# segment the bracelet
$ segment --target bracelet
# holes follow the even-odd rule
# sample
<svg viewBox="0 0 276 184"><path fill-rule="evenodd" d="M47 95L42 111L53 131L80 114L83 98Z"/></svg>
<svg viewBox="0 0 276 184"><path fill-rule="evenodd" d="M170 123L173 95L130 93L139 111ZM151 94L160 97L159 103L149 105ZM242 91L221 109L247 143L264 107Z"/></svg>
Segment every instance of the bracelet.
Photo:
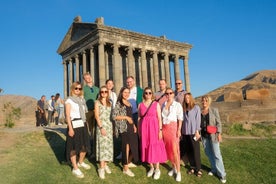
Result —
<svg viewBox="0 0 276 184"><path fill-rule="evenodd" d="M158 130L162 131L162 127L161 129Z"/></svg>

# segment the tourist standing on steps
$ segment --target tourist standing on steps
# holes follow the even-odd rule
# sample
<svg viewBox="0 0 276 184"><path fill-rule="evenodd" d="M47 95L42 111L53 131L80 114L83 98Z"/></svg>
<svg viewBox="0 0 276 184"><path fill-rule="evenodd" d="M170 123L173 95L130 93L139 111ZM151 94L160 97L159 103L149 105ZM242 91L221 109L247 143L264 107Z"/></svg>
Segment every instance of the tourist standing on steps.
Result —
<svg viewBox="0 0 276 184"><path fill-rule="evenodd" d="M211 176L216 175L217 175L222 183L226 183L226 175L222 157L220 149L220 143L222 140L222 135L221 137L222 130L222 126L218 109L210 106L212 101L211 97L207 95L205 95L201 97L201 102L202 106L201 111L201 134L202 142L205 153L208 158L211 165L211 171L207 174ZM208 126L212 126L210 128L210 130Z"/></svg>
<svg viewBox="0 0 276 184"><path fill-rule="evenodd" d="M200 129L201 119L201 114L199 105L195 104L195 101L191 93L187 93L184 95L183 110L183 115L184 117L182 131L183 144L179 146L185 147L190 165L190 170L189 168L188 174L194 174L199 177L203 176L202 175L201 166L200 149L200 145L199 141L200 137L200 133L201 127Z"/></svg>
<svg viewBox="0 0 276 184"><path fill-rule="evenodd" d="M167 84L165 79L160 79L159 82L159 91L154 94L156 101L157 99L160 105L161 108L163 104L167 99L167 97L165 93L165 92L167 88Z"/></svg>
<svg viewBox="0 0 276 184"><path fill-rule="evenodd" d="M119 93L116 105L112 113L112 117L115 122L115 133L117 137L119 133L120 134L122 141L122 147L121 151L122 153L122 157L123 173L131 177L135 176L133 172L129 169L129 165L127 164L131 163L132 159L136 162L137 162L139 158L138 151L138 141L137 128L132 118L132 106L130 102L128 100L130 94L130 90L126 87L122 87Z"/></svg>
<svg viewBox="0 0 276 184"><path fill-rule="evenodd" d="M58 125L62 125L63 122L65 117L64 116L64 102L62 98L61 98L59 93L56 93L55 98L55 108L57 112L56 123Z"/></svg>
<svg viewBox="0 0 276 184"><path fill-rule="evenodd" d="M115 92L113 91L114 85L114 84L113 80L109 79L107 80L106 81L106 86L108 90L109 94L109 98L112 104L113 109L114 108L116 104L117 100L117 96Z"/></svg>
<svg viewBox="0 0 276 184"><path fill-rule="evenodd" d="M79 178L83 178L85 176L79 168L83 168L87 170L90 169L90 166L84 162L85 157L86 153L90 150L89 136L86 122L86 118L85 114L87 111L87 107L83 95L82 86L80 82L74 82L70 88L70 95L66 101L65 100L66 114L67 126L68 132L66 138L66 152L67 160L71 163L73 168L72 171L73 175ZM78 157L78 162L76 161Z"/></svg>
<svg viewBox="0 0 276 184"><path fill-rule="evenodd" d="M86 114L87 121L89 133L90 133L90 139L92 146L92 151L91 158L95 158L96 146L95 147L96 142L95 131L96 124L94 112L94 104L97 98L98 98L99 88L93 85L93 82L92 77L90 73L86 73L82 75L85 82L84 87L83 85L84 96L88 110L88 111Z"/></svg>
<svg viewBox="0 0 276 184"><path fill-rule="evenodd" d="M48 125L50 125L50 123L54 123L54 119L55 105L55 97L56 96L52 95L50 100L47 101L48 111Z"/></svg>
<svg viewBox="0 0 276 184"><path fill-rule="evenodd" d="M181 134L181 129L183 117L183 111L182 107L180 103L175 101L174 97L174 93L172 89L171 88L167 88L166 90L166 94L168 98L167 101L163 103L162 108L162 113L163 127L162 129L163 135L167 156L170 161L172 165L172 169L168 172L168 175L171 176L176 175L176 181L179 182L181 181L180 163L180 159L179 142Z"/></svg>
<svg viewBox="0 0 276 184"><path fill-rule="evenodd" d="M145 87L143 95L143 102L139 104L138 109L138 133L140 138L141 158L141 162L146 162L150 164L150 169L147 174L147 177L152 177L156 180L160 179L161 172L159 167L160 163L163 163L167 161L167 158L165 146L163 140L162 128L161 109L159 103L155 101L152 89L148 87Z"/></svg>
<svg viewBox="0 0 276 184"><path fill-rule="evenodd" d="M105 179L105 173L111 174L111 171L107 164L109 162L113 162L113 126L111 120L111 114L112 104L110 100L109 99L109 92L106 86L102 86L100 89L99 98L95 102L95 118L97 123L96 132L96 161L99 161L100 166L98 170L99 177L102 179Z"/></svg>

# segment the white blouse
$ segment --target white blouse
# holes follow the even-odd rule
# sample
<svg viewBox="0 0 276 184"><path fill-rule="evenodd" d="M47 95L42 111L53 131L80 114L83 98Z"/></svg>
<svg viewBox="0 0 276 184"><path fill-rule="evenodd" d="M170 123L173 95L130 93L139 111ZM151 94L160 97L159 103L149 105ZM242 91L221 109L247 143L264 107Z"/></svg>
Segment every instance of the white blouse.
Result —
<svg viewBox="0 0 276 184"><path fill-rule="evenodd" d="M162 116L163 124L169 124L171 122L177 122L177 120L183 121L183 109L180 103L175 101L173 101L173 102L169 108L170 109L165 109L165 107L167 103L166 101L162 106Z"/></svg>

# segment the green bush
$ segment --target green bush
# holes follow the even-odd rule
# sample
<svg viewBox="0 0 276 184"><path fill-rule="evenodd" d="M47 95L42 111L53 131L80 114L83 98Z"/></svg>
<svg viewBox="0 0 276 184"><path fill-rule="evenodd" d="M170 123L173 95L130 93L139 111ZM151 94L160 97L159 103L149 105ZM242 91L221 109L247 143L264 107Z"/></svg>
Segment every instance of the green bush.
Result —
<svg viewBox="0 0 276 184"><path fill-rule="evenodd" d="M21 118L21 108L15 108L12 104L11 102L8 102L4 104L4 107L2 111L3 111L5 119L4 117L5 124L4 122L5 127L12 128L15 124L15 120L17 120Z"/></svg>

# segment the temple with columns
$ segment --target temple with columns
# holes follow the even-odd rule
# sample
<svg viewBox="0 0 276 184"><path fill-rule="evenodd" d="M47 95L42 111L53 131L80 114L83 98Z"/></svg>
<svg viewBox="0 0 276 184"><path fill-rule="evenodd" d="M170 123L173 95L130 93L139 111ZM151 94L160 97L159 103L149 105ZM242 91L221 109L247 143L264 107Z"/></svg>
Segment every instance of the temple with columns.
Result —
<svg viewBox="0 0 276 184"><path fill-rule="evenodd" d="M82 75L88 71L91 75L95 85L99 87L105 84L106 79L112 79L115 85L114 90L117 94L121 87L125 85L126 76L132 76L136 79L136 84L144 88L148 86L152 87L153 91L159 91L159 79L166 79L168 86L172 86L172 83L177 79L183 79L186 92L190 90L190 84L188 64L189 53L192 46L191 44L169 40L164 36L157 37L104 25L104 17L96 18L95 23L86 23L82 22L81 17L77 16L67 32L58 49L57 53L62 56L62 62L64 70L64 97L69 96L70 85L76 81L83 82Z"/></svg>

